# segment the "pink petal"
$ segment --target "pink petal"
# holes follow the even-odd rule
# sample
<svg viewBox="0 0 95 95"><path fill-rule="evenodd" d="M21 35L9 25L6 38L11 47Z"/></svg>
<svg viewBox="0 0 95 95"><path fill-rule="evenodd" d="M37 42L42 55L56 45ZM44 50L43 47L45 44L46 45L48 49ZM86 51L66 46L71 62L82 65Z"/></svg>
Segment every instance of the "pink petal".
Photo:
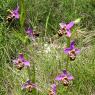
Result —
<svg viewBox="0 0 95 95"><path fill-rule="evenodd" d="M74 22L73 21L71 22L70 23L66 25L66 29L70 29L74 26Z"/></svg>
<svg viewBox="0 0 95 95"><path fill-rule="evenodd" d="M67 24L63 23L58 24L60 25L60 29L61 27L62 29L66 27L66 25Z"/></svg>
<svg viewBox="0 0 95 95"><path fill-rule="evenodd" d="M15 17L17 19L19 19L19 14L16 14Z"/></svg>
<svg viewBox="0 0 95 95"><path fill-rule="evenodd" d="M70 44L70 46L73 50L75 48L74 44L75 46L75 41L72 41Z"/></svg>
<svg viewBox="0 0 95 95"><path fill-rule="evenodd" d="M24 56L21 52L18 57L18 59L21 59L19 60L24 61L25 59L24 60Z"/></svg>
<svg viewBox="0 0 95 95"><path fill-rule="evenodd" d="M66 31L67 34L66 35L67 37L71 37L71 31L69 30Z"/></svg>
<svg viewBox="0 0 95 95"><path fill-rule="evenodd" d="M54 79L59 81L62 80L62 77L59 77L59 76Z"/></svg>
<svg viewBox="0 0 95 95"><path fill-rule="evenodd" d="M73 80L75 78L71 75L68 75L68 80Z"/></svg>
<svg viewBox="0 0 95 95"><path fill-rule="evenodd" d="M25 61L24 64L25 66L29 66L30 68L30 62L29 61Z"/></svg>
<svg viewBox="0 0 95 95"><path fill-rule="evenodd" d="M71 50L71 48L65 48L64 51L65 54L68 54Z"/></svg>
<svg viewBox="0 0 95 95"><path fill-rule="evenodd" d="M75 49L76 54L79 54L80 53L80 49Z"/></svg>

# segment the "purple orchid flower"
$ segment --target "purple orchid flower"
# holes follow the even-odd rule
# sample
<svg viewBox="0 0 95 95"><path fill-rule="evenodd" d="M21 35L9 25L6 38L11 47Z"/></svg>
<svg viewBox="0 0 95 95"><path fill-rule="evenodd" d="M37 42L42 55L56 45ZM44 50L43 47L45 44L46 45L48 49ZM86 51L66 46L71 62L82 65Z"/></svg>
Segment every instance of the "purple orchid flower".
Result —
<svg viewBox="0 0 95 95"><path fill-rule="evenodd" d="M22 53L20 53L18 57L18 59L14 60L13 61L14 64L16 65L17 69L21 70L24 66L29 67L30 66L30 62L24 59L24 57Z"/></svg>
<svg viewBox="0 0 95 95"><path fill-rule="evenodd" d="M32 30L34 29L28 28L26 31L27 35L32 38L33 41L35 41L35 37L38 37L39 35L39 33L36 33Z"/></svg>
<svg viewBox="0 0 95 95"><path fill-rule="evenodd" d="M63 73L62 73L55 78L55 80L60 81L62 81L64 85L64 86L68 86L69 82L75 78L70 74L70 73L65 70L63 70Z"/></svg>
<svg viewBox="0 0 95 95"><path fill-rule="evenodd" d="M20 15L19 17L19 6L18 6L13 10L11 12L11 17L16 18L14 19L19 19Z"/></svg>
<svg viewBox="0 0 95 95"><path fill-rule="evenodd" d="M19 19L19 6L18 6L13 10L11 10L9 15L8 15L6 19L9 21L7 22L10 22L14 20L15 19Z"/></svg>
<svg viewBox="0 0 95 95"><path fill-rule="evenodd" d="M33 30L30 28L29 27L26 31L26 34L30 37L31 37L32 40L35 41L35 38L33 34Z"/></svg>
<svg viewBox="0 0 95 95"><path fill-rule="evenodd" d="M26 31L27 35L31 37L32 35L33 37L33 30L30 28L29 27Z"/></svg>
<svg viewBox="0 0 95 95"><path fill-rule="evenodd" d="M51 89L48 95L56 95L56 84L52 84L51 87Z"/></svg>
<svg viewBox="0 0 95 95"><path fill-rule="evenodd" d="M76 56L76 55L80 53L80 50L74 47L76 46L74 46L75 42L73 40L70 44L70 47L69 48L65 48L64 51L65 54L69 54L68 55L70 59L71 60L75 60Z"/></svg>
<svg viewBox="0 0 95 95"><path fill-rule="evenodd" d="M60 26L60 30L62 33L63 34L61 35L66 34L67 37L70 37L71 35L71 29L74 25L74 22L73 21L68 24L64 23L63 22L59 24Z"/></svg>
<svg viewBox="0 0 95 95"><path fill-rule="evenodd" d="M37 87L36 86L36 85L29 80L27 81L25 81L27 82L23 84L22 87L23 90L28 90L30 92Z"/></svg>

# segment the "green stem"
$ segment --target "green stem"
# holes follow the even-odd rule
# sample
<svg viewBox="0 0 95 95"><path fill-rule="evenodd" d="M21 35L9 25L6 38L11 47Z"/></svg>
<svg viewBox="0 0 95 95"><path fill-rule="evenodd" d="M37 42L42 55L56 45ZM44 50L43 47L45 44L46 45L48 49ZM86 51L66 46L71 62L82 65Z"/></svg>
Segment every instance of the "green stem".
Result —
<svg viewBox="0 0 95 95"><path fill-rule="evenodd" d="M36 79L35 74L35 63L33 61L32 59L32 65L31 63L32 67L31 65L32 69L29 67L27 69L28 76L29 80L31 80L35 85L35 77ZM36 95L36 91L37 90L33 89L32 94L35 95ZM26 43L25 45L24 43L25 51L28 51ZM31 72L32 72L32 73L31 74Z"/></svg>
<svg viewBox="0 0 95 95"><path fill-rule="evenodd" d="M67 61L66 66L66 70L68 70L69 62L69 56L67 54ZM70 38L67 38L67 47L70 47Z"/></svg>
<svg viewBox="0 0 95 95"><path fill-rule="evenodd" d="M67 61L66 66L66 70L68 70L69 60L69 56L67 56Z"/></svg>
<svg viewBox="0 0 95 95"><path fill-rule="evenodd" d="M70 38L67 38L67 47L70 47Z"/></svg>
<svg viewBox="0 0 95 95"><path fill-rule="evenodd" d="M31 80L31 72L30 74L31 70L30 72L30 67L27 68L29 80Z"/></svg>
<svg viewBox="0 0 95 95"><path fill-rule="evenodd" d="M47 36L47 32L49 20L51 11L51 8L47 16L45 26L45 38Z"/></svg>
<svg viewBox="0 0 95 95"><path fill-rule="evenodd" d="M35 69L35 63L33 61L32 66L32 81L34 84L36 80ZM36 90L35 89L32 91L33 95L36 95Z"/></svg>
<svg viewBox="0 0 95 95"><path fill-rule="evenodd" d="M25 1L24 0L20 0L20 24L22 29L24 25L25 18L26 14L25 16Z"/></svg>

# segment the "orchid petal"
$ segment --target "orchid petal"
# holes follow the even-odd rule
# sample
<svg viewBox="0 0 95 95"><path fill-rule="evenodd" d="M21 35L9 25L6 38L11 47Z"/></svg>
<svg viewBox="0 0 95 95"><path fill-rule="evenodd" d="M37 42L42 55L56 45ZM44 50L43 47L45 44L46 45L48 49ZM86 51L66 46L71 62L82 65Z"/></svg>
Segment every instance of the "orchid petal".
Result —
<svg viewBox="0 0 95 95"><path fill-rule="evenodd" d="M28 61L24 61L24 65L27 66L31 67L30 66L30 62Z"/></svg>
<svg viewBox="0 0 95 95"><path fill-rule="evenodd" d="M73 21L71 22L70 23L66 25L66 29L70 29L74 26L74 22Z"/></svg>
<svg viewBox="0 0 95 95"><path fill-rule="evenodd" d="M19 19L19 14L16 14L15 17L17 19Z"/></svg>
<svg viewBox="0 0 95 95"><path fill-rule="evenodd" d="M26 83L29 84L32 82L29 80L27 80Z"/></svg>
<svg viewBox="0 0 95 95"><path fill-rule="evenodd" d="M67 77L69 81L74 79L74 77L72 75L68 74Z"/></svg>
<svg viewBox="0 0 95 95"><path fill-rule="evenodd" d="M59 81L62 80L63 77L62 76L58 76L54 79Z"/></svg>
<svg viewBox="0 0 95 95"><path fill-rule="evenodd" d="M51 87L54 93L56 93L56 84L52 84Z"/></svg>
<svg viewBox="0 0 95 95"><path fill-rule="evenodd" d="M26 89L26 88L28 84L26 84L26 83L22 85L22 89Z"/></svg>
<svg viewBox="0 0 95 95"><path fill-rule="evenodd" d="M73 49L71 48L65 48L64 51L65 54L67 54Z"/></svg>
<svg viewBox="0 0 95 95"><path fill-rule="evenodd" d="M24 60L24 56L21 52L18 57L18 59L21 59L19 60L24 61L25 59Z"/></svg>
<svg viewBox="0 0 95 95"><path fill-rule="evenodd" d="M78 54L80 53L80 49L75 49L75 53Z"/></svg>
<svg viewBox="0 0 95 95"><path fill-rule="evenodd" d="M65 68L63 71L64 76L65 75L67 75L67 72Z"/></svg>
<svg viewBox="0 0 95 95"><path fill-rule="evenodd" d="M25 89L27 86L28 85L30 84L30 80L27 81L27 82L22 85L22 89Z"/></svg>
<svg viewBox="0 0 95 95"><path fill-rule="evenodd" d="M19 10L19 6L18 6L12 11L14 12L18 12Z"/></svg>
<svg viewBox="0 0 95 95"><path fill-rule="evenodd" d="M29 36L33 36L33 30L30 28L28 28L26 32Z"/></svg>
<svg viewBox="0 0 95 95"><path fill-rule="evenodd" d="M61 29L65 28L66 26L66 24L62 22L62 23L59 24Z"/></svg>
<svg viewBox="0 0 95 95"><path fill-rule="evenodd" d="M70 30L66 30L66 35L67 37L71 37L71 31Z"/></svg>
<svg viewBox="0 0 95 95"><path fill-rule="evenodd" d="M63 73L59 75L54 79L59 81L62 80L65 76L65 74Z"/></svg>
<svg viewBox="0 0 95 95"><path fill-rule="evenodd" d="M19 19L19 5L17 8L12 11L12 16L16 18L17 19Z"/></svg>
<svg viewBox="0 0 95 95"><path fill-rule="evenodd" d="M70 46L73 50L75 46L74 47L75 43L75 41L72 41L70 44Z"/></svg>

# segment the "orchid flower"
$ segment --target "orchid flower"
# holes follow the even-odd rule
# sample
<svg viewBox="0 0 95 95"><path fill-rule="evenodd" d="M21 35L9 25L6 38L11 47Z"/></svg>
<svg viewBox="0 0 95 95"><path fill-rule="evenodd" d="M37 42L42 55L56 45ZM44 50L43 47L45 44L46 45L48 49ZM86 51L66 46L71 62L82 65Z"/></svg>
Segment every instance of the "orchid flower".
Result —
<svg viewBox="0 0 95 95"><path fill-rule="evenodd" d="M60 37L61 36L64 34L68 37L72 36L71 35L71 28L74 26L74 22L73 21L68 24L64 23L63 22L59 24L60 26L60 32L58 33Z"/></svg>
<svg viewBox="0 0 95 95"><path fill-rule="evenodd" d="M65 70L63 70L63 72L56 77L55 80L60 81L62 81L64 85L64 86L68 86L69 82L75 78L70 74L70 73Z"/></svg>
<svg viewBox="0 0 95 95"><path fill-rule="evenodd" d="M24 66L29 67L30 66L30 62L24 59L24 57L22 53L21 52L16 60L13 60L13 63L16 65L17 69L21 70Z"/></svg>
<svg viewBox="0 0 95 95"><path fill-rule="evenodd" d="M48 95L56 95L56 84L52 84L51 87L51 89Z"/></svg>
<svg viewBox="0 0 95 95"><path fill-rule="evenodd" d="M69 54L68 55L70 59L71 60L75 60L76 56L76 55L80 53L80 50L74 47L76 46L74 46L75 42L73 40L70 44L70 47L69 48L65 48L64 51L65 54Z"/></svg>
<svg viewBox="0 0 95 95"><path fill-rule="evenodd" d="M18 6L13 10L11 10L9 16L8 14L7 19L10 23L13 19L19 19L20 15L19 17L19 6Z"/></svg>
<svg viewBox="0 0 95 95"><path fill-rule="evenodd" d="M13 10L11 12L11 16L15 18L15 19L19 19L19 6L18 6Z"/></svg>
<svg viewBox="0 0 95 95"><path fill-rule="evenodd" d="M36 36L37 38L39 35L39 33L36 33L32 30L34 29L28 28L26 31L26 34L33 39L31 40L34 40Z"/></svg>
<svg viewBox="0 0 95 95"><path fill-rule="evenodd" d="M30 92L37 87L36 86L36 85L29 80L27 81L25 81L27 82L23 84L22 87L23 90L28 90Z"/></svg>
<svg viewBox="0 0 95 95"><path fill-rule="evenodd" d="M27 35L29 36L33 36L33 30L30 28L29 27L26 31Z"/></svg>

